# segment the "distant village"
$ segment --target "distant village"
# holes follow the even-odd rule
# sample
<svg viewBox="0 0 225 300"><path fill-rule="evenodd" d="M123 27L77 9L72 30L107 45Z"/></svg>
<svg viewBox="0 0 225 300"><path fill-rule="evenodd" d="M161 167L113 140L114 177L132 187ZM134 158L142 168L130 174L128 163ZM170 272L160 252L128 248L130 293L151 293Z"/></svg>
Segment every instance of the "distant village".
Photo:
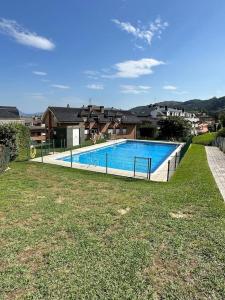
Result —
<svg viewBox="0 0 225 300"><path fill-rule="evenodd" d="M68 105L65 107L48 107L42 115L36 115L29 117L20 115L18 108L7 106L0 106L0 123L8 123L17 122L29 127L31 138L34 143L43 143L47 140L52 139L59 140L63 139L66 143L67 147L78 145L95 135L102 137L106 137L110 136L111 139L126 138L133 138L131 139L141 138L145 139L155 138L160 127L161 122L167 118L176 116L186 119L191 125L192 135L197 135L205 133L209 131L215 131L217 124L214 118L204 113L191 113L178 108L172 108L155 104L137 107L130 110L122 110L111 107L110 109L103 106L90 105L77 108L73 108Z"/></svg>

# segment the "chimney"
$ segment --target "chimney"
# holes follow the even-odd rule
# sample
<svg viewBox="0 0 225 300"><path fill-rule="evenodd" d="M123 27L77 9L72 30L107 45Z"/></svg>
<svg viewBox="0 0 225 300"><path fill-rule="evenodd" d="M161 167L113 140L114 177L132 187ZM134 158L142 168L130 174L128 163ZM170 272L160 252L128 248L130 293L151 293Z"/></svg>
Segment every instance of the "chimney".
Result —
<svg viewBox="0 0 225 300"><path fill-rule="evenodd" d="M70 106L71 105L67 104L67 108L70 108Z"/></svg>
<svg viewBox="0 0 225 300"><path fill-rule="evenodd" d="M93 107L92 105L88 105L88 109L90 113L91 111L92 113Z"/></svg>
<svg viewBox="0 0 225 300"><path fill-rule="evenodd" d="M168 106L165 106L165 111L168 111Z"/></svg>
<svg viewBox="0 0 225 300"><path fill-rule="evenodd" d="M103 113L104 113L104 106L100 106L100 112Z"/></svg>

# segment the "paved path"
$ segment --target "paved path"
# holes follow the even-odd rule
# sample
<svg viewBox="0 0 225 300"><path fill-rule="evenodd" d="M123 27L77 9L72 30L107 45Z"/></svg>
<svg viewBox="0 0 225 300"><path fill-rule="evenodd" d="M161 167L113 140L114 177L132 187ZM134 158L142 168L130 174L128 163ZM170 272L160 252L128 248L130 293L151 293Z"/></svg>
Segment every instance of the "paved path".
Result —
<svg viewBox="0 0 225 300"><path fill-rule="evenodd" d="M216 147L211 147L207 146L205 147L206 149L207 157L209 166L217 184L220 191L225 201L225 154Z"/></svg>

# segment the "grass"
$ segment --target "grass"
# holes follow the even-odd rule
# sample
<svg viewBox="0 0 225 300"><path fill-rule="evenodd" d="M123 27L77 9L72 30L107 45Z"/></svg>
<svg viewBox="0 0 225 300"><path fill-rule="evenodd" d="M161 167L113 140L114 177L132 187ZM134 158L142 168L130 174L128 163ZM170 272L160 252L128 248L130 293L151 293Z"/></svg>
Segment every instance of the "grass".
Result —
<svg viewBox="0 0 225 300"><path fill-rule="evenodd" d="M193 137L192 143L193 142L195 144L207 145L211 145L214 140L215 140L217 133L215 132L209 132L211 133L207 133Z"/></svg>
<svg viewBox="0 0 225 300"><path fill-rule="evenodd" d="M50 165L25 162L11 164L11 169L0 177L0 298L5 299L181 299L224 299L225 291L224 273L225 269L225 206L207 165L204 147L200 145L192 145L173 178L169 183L157 183L116 177Z"/></svg>

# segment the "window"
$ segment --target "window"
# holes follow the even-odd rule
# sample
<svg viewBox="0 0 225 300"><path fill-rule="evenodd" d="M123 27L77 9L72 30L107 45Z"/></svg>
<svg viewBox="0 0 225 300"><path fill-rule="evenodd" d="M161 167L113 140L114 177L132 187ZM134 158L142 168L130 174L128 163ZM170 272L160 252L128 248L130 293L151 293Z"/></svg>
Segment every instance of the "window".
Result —
<svg viewBox="0 0 225 300"><path fill-rule="evenodd" d="M122 134L125 135L127 134L127 129L125 128L122 129Z"/></svg>
<svg viewBox="0 0 225 300"><path fill-rule="evenodd" d="M119 135L120 133L120 129L116 129L116 135Z"/></svg>
<svg viewBox="0 0 225 300"><path fill-rule="evenodd" d="M85 135L88 135L89 133L89 129L85 129L84 132Z"/></svg>

